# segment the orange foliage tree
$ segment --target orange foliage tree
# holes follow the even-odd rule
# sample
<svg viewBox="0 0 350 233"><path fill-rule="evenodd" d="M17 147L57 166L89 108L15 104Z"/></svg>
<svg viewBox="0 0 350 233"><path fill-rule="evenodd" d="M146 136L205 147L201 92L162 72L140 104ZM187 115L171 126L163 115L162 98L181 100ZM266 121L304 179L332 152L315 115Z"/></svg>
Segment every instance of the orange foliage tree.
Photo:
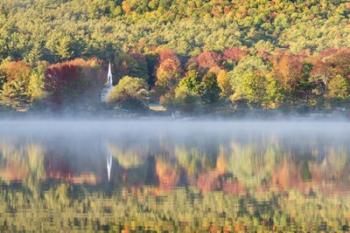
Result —
<svg viewBox="0 0 350 233"><path fill-rule="evenodd" d="M4 62L0 67L0 74L3 78L3 83L1 88L0 86L0 100L1 104L6 106L11 107L17 110L25 110L28 108L31 99L29 89L31 69L27 64L21 61L15 62Z"/></svg>
<svg viewBox="0 0 350 233"><path fill-rule="evenodd" d="M181 76L182 71L181 67L181 63L179 59L173 51L166 49L168 50L162 50L159 54L159 64L156 73L157 80L156 81L156 86L160 94L163 94L171 90L173 90L179 81Z"/></svg>
<svg viewBox="0 0 350 233"><path fill-rule="evenodd" d="M300 56L287 53L279 53L274 56L274 57L272 61L274 70L282 85L286 91L293 91L297 86L302 76L303 68L303 57Z"/></svg>

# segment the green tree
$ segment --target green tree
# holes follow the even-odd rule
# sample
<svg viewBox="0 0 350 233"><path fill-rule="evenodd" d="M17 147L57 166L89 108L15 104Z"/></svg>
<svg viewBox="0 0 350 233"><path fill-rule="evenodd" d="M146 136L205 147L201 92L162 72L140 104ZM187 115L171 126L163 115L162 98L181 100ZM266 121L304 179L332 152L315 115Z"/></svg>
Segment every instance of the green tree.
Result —
<svg viewBox="0 0 350 233"><path fill-rule="evenodd" d="M200 95L203 102L203 103L208 104L214 104L219 101L220 95L220 89L217 82L217 78L215 74L213 73L209 73L204 76L200 86Z"/></svg>
<svg viewBox="0 0 350 233"><path fill-rule="evenodd" d="M6 76L4 74L0 74L0 91L2 89L4 84L6 81Z"/></svg>
<svg viewBox="0 0 350 233"><path fill-rule="evenodd" d="M148 97L148 93L147 89L148 89L146 82L142 79L128 76L124 76L114 88L110 92L107 97L107 102L112 105L115 104L123 108L130 109L142 110L146 108L146 101Z"/></svg>
<svg viewBox="0 0 350 233"><path fill-rule="evenodd" d="M45 72L47 65L46 63L39 63L37 67L32 70L29 80L28 89L28 91L31 97L31 102L39 101L45 98L47 94L46 95L45 86Z"/></svg>
<svg viewBox="0 0 350 233"><path fill-rule="evenodd" d="M228 77L227 71L223 70L220 70L217 76L217 82L220 89L221 89L220 96L225 99L229 98L232 94L232 88L229 76Z"/></svg>
<svg viewBox="0 0 350 233"><path fill-rule="evenodd" d="M30 96L27 89L28 85L28 81L24 79L19 79L17 80L12 80L5 83L1 92L0 93L0 103L5 106L13 108L19 111L25 111L28 109L30 102Z"/></svg>
<svg viewBox="0 0 350 233"><path fill-rule="evenodd" d="M334 104L338 104L343 103L348 101L350 96L350 88L349 81L345 78L339 75L338 75L333 78L330 79L328 85L327 92L326 94L328 99Z"/></svg>
<svg viewBox="0 0 350 233"><path fill-rule="evenodd" d="M186 76L182 79L178 85L175 90L175 105L184 111L189 112L194 111L199 107L201 106L201 102L200 93L202 87L198 75L197 71L193 70L191 70L187 72Z"/></svg>
<svg viewBox="0 0 350 233"><path fill-rule="evenodd" d="M234 102L246 102L249 106L258 107L273 108L277 107L282 98L282 93L279 86L277 81L271 73L268 66L264 63L262 59L257 57L249 57L244 59L228 74L231 78L231 81L233 89L233 95L229 98Z"/></svg>

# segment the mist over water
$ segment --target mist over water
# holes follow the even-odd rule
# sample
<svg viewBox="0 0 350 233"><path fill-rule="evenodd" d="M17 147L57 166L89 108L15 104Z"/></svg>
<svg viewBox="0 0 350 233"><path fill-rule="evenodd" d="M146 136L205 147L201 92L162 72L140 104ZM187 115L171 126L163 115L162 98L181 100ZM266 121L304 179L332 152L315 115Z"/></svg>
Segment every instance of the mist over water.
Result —
<svg viewBox="0 0 350 233"><path fill-rule="evenodd" d="M207 131L211 133L230 134L236 134L240 132L260 132L292 134L291 133L303 134L324 132L324 134L341 134L350 130L350 122L346 121L312 121L295 119L286 121L278 120L262 121L256 120L239 120L235 121L227 120L177 120L158 118L150 118L146 120L142 119L120 120L60 120L4 120L0 121L0 133L6 134L11 132L14 134L30 132L31 134L44 136L51 133L62 133L69 132L82 133L86 132L97 133L103 133L107 135L113 134L115 135L127 132L135 133L137 132L146 131L147 135L138 135L141 136L153 135L158 132L181 133L187 134L188 133Z"/></svg>
<svg viewBox="0 0 350 233"><path fill-rule="evenodd" d="M208 120L134 119L130 120L52 120L0 121L0 202L0 225L2 230L17 229L35 230L40 226L47 231L61 227L66 231L128 229L174 231L207 231L208 223L223 228L250 227L252 232L258 229L284 231L292 227L298 231L337 231L348 228L348 215L350 208L350 123L343 121L220 121ZM33 214L28 218L28 212Z"/></svg>

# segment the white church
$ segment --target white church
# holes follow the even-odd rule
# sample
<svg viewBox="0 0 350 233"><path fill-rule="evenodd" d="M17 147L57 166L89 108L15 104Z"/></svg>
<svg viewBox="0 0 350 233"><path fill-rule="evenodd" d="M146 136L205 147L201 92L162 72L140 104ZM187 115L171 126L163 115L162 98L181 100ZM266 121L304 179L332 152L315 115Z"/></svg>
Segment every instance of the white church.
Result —
<svg viewBox="0 0 350 233"><path fill-rule="evenodd" d="M101 101L103 102L107 102L107 98L109 94L113 87L113 78L111 68L111 63L109 63L107 78L107 80L105 84L105 86L102 90L101 95Z"/></svg>

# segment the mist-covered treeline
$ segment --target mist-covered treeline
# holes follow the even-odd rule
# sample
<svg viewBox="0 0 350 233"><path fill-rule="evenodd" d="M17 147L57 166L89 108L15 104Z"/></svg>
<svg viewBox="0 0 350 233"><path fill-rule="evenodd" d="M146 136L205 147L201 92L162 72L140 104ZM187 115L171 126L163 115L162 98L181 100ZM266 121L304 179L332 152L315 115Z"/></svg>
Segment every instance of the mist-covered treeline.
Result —
<svg viewBox="0 0 350 233"><path fill-rule="evenodd" d="M99 109L116 107L143 110L147 110L148 103L159 103L170 110L180 110L185 112L238 111L242 109L294 109L314 110L348 106L349 99L350 61L350 35L349 20L350 6L347 1L322 1L318 0L296 1L215 1L127 0L123 1L101 0L86 1L80 0L60 1L38 0L5 0L0 3L0 110L9 111L78 109L92 111ZM110 60L112 64L115 86L108 99L109 105L102 104L99 98L106 77L107 65Z"/></svg>

